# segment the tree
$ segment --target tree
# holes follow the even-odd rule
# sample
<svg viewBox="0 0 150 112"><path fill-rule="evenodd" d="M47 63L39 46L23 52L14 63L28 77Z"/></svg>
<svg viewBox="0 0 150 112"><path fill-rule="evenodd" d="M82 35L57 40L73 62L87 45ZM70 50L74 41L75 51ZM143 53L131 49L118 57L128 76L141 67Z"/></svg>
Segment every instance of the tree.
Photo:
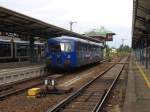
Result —
<svg viewBox="0 0 150 112"><path fill-rule="evenodd" d="M122 45L124 44L120 45L120 46L117 50L117 52L123 54L130 53L132 51L132 47L131 49L128 45Z"/></svg>

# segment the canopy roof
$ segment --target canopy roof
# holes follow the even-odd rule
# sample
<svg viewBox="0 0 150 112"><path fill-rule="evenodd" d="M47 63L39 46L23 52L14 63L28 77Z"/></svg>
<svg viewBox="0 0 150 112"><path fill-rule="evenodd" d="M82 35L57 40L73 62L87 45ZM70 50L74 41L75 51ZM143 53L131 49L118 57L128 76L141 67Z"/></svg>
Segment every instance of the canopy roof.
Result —
<svg viewBox="0 0 150 112"><path fill-rule="evenodd" d="M132 33L132 47L135 48L138 46L138 42L139 42L141 38L145 38L149 35L150 29L150 0L134 0L133 5L133 18Z"/></svg>
<svg viewBox="0 0 150 112"><path fill-rule="evenodd" d="M19 13L5 8L4 7L0 7L0 31L8 32L12 33L16 33L20 35L27 35L37 37L37 36L43 38L47 39L47 38L60 36L65 35L70 36L74 36L80 38L86 39L99 42L98 40L90 38L74 32L58 27L44 22L30 17Z"/></svg>

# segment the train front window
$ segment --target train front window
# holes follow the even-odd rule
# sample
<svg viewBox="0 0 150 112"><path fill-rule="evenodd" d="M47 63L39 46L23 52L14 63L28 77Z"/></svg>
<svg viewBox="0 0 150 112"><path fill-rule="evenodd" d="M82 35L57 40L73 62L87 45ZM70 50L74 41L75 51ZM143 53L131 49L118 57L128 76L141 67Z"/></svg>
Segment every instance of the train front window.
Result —
<svg viewBox="0 0 150 112"><path fill-rule="evenodd" d="M72 50L71 43L60 43L62 53L63 52L71 52Z"/></svg>
<svg viewBox="0 0 150 112"><path fill-rule="evenodd" d="M12 56L11 55L11 44L9 44L1 43L0 46L0 57Z"/></svg>
<svg viewBox="0 0 150 112"><path fill-rule="evenodd" d="M60 45L49 45L49 50L52 52L71 52L72 50L71 44L69 43L60 43Z"/></svg>
<svg viewBox="0 0 150 112"><path fill-rule="evenodd" d="M60 52L61 50L60 45L49 45L49 48L50 52Z"/></svg>

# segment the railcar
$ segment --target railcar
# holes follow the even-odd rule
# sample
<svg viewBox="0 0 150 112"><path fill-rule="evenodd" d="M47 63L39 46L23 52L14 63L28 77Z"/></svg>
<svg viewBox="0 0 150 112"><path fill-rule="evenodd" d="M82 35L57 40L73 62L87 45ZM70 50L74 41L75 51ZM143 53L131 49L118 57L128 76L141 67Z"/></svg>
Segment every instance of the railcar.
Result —
<svg viewBox="0 0 150 112"><path fill-rule="evenodd" d="M21 40L17 41L19 40L15 41L7 40L0 39L0 62L6 62L21 61L29 60L29 42L27 41L19 41ZM35 56L37 56L39 58L43 58L45 55L45 43L43 43L35 42L34 47Z"/></svg>
<svg viewBox="0 0 150 112"><path fill-rule="evenodd" d="M0 40L0 60L4 60L8 59L8 60L13 58L13 46L11 42L9 41L11 40Z"/></svg>
<svg viewBox="0 0 150 112"><path fill-rule="evenodd" d="M62 36L60 37L52 38L48 40L47 45L47 51L46 49L47 55L47 67L50 68L54 68L67 69L76 68L89 64L100 61L103 59L103 45L102 43L98 43L87 40L81 39L74 37Z"/></svg>

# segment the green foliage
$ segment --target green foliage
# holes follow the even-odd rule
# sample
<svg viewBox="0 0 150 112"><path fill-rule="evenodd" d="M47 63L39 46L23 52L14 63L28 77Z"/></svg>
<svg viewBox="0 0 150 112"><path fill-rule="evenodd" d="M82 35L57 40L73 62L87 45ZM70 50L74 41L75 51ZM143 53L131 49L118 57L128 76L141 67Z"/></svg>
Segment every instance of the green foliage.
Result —
<svg viewBox="0 0 150 112"><path fill-rule="evenodd" d="M111 50L112 52L112 48L110 48L107 44L106 47L106 58L111 59L112 55Z"/></svg>
<svg viewBox="0 0 150 112"><path fill-rule="evenodd" d="M132 51L132 47L131 49L128 45L122 45L124 44L120 45L121 46L117 49L117 53L120 55L126 55Z"/></svg>
<svg viewBox="0 0 150 112"><path fill-rule="evenodd" d="M115 56L125 56L129 54L132 50L132 48L131 48L127 45L119 45L121 46L117 49L113 48L110 48L107 44L106 47L106 56L107 58L111 58Z"/></svg>

